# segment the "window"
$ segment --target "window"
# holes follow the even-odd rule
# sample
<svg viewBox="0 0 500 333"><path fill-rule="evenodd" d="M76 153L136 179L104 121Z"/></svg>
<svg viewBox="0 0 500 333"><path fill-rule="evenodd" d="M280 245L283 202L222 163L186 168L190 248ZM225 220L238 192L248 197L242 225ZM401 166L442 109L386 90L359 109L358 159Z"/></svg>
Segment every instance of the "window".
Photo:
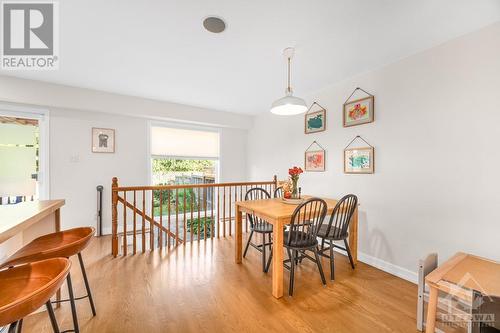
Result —
<svg viewBox="0 0 500 333"><path fill-rule="evenodd" d="M219 135L218 131L188 129L151 126L151 184L156 185L196 184L217 182L219 165ZM207 207L215 206L213 188L196 189L190 188L189 189L162 191L153 191L153 203L155 220L159 217L161 210L164 220L178 218L175 214L200 210L200 217L188 218L186 222L188 235L188 239L192 240L204 237L205 231L210 236L211 228L205 230L205 226L213 224L209 211L200 209L202 200L206 200ZM184 228L183 224L179 224L179 228ZM174 230L178 233L182 233L182 230ZM160 195L162 204L160 210ZM193 229L193 236L189 233Z"/></svg>
<svg viewBox="0 0 500 333"><path fill-rule="evenodd" d="M214 131L208 131L152 126L151 131L151 158L152 174L151 184L156 185L188 184L207 183L214 183L217 179L219 156L219 133Z"/></svg>

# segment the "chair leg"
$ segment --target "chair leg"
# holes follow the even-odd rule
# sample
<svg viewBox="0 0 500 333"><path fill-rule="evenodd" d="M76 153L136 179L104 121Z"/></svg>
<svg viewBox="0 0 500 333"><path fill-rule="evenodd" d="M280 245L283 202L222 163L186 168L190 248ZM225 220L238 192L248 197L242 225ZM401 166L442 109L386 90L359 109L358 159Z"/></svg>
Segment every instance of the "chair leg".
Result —
<svg viewBox="0 0 500 333"><path fill-rule="evenodd" d="M294 255L295 251L293 250L291 251L287 249L289 254L290 260L290 273L289 292L289 296L291 296L293 295L294 283L294 279L295 263L294 265L295 259Z"/></svg>
<svg viewBox="0 0 500 333"><path fill-rule="evenodd" d="M22 332L23 320L24 319L20 319L18 322L17 333L21 333Z"/></svg>
<svg viewBox="0 0 500 333"><path fill-rule="evenodd" d="M262 233L262 267L264 273L266 269L266 234L267 233Z"/></svg>
<svg viewBox="0 0 500 333"><path fill-rule="evenodd" d="M69 298L71 306L73 322L74 326L74 331L75 333L79 333L79 328L77 314L74 296L73 291L71 278L70 274L68 274L67 279Z"/></svg>
<svg viewBox="0 0 500 333"><path fill-rule="evenodd" d="M54 312L51 301L49 300L50 301L46 302L46 306L49 316L53 330L54 333L58 333L60 332Z"/></svg>
<svg viewBox="0 0 500 333"><path fill-rule="evenodd" d="M270 267L272 259L273 253L273 249L271 245L270 255L269 256L265 270L266 274L267 273Z"/></svg>
<svg viewBox="0 0 500 333"><path fill-rule="evenodd" d="M243 252L243 257L246 257L247 252L252 238L254 232L252 229L251 232L248 238L247 243L245 247L244 254Z"/></svg>
<svg viewBox="0 0 500 333"><path fill-rule="evenodd" d="M80 265L80 266L84 280L85 285L91 308L93 316L96 316L96 312L94 303L91 291L86 273L86 270L83 261L81 253L78 253L78 257Z"/></svg>
<svg viewBox="0 0 500 333"><path fill-rule="evenodd" d="M348 244L347 239L344 239L345 248L346 248L349 259L352 269L355 269L355 267L352 257L349 245Z"/></svg>
<svg viewBox="0 0 500 333"><path fill-rule="evenodd" d="M331 278L332 282L334 279L334 259L333 246L333 242L331 242L330 245L330 250L329 248L330 253L330 257L329 258L330 262Z"/></svg>
<svg viewBox="0 0 500 333"><path fill-rule="evenodd" d="M17 332L18 322L18 321L14 322L9 325L9 328L8 333L15 333Z"/></svg>
<svg viewBox="0 0 500 333"><path fill-rule="evenodd" d="M323 268L322 270L322 265L320 260L320 256L319 256L317 247L315 247L314 246L313 251L315 255L316 261L321 277L322 282L325 286L326 285L326 281L324 275Z"/></svg>

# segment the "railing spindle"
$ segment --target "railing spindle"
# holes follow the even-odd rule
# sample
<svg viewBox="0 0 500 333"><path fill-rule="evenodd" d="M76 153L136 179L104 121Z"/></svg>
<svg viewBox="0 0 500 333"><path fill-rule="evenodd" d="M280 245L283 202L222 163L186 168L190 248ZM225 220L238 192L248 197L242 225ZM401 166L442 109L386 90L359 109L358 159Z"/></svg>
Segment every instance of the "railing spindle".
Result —
<svg viewBox="0 0 500 333"><path fill-rule="evenodd" d="M215 227L214 218L214 187L212 187L210 188L211 194L211 200L210 204L211 214L211 221L210 234L212 240L214 237L214 225Z"/></svg>
<svg viewBox="0 0 500 333"><path fill-rule="evenodd" d="M175 205L176 217L176 229L175 234L178 238L179 236L179 231L178 214L179 213L178 206L179 197L178 193L178 189L175 189L176 193ZM175 240L175 246L179 246L177 237Z"/></svg>
<svg viewBox="0 0 500 333"><path fill-rule="evenodd" d="M220 205L220 188L221 187L217 186L217 227L216 225L217 231L217 237L219 240L220 236L220 213L219 209Z"/></svg>
<svg viewBox="0 0 500 333"><path fill-rule="evenodd" d="M159 210L160 218L160 229L158 235L158 240L160 248L160 252L162 250L163 246L163 203L163 190L160 190L159 192L160 204ZM169 236L167 235L166 235L167 237Z"/></svg>
<svg viewBox="0 0 500 333"><path fill-rule="evenodd" d="M222 218L223 226L223 237L226 237L226 186L224 186L223 189L223 207L222 205L223 213L223 220Z"/></svg>
<svg viewBox="0 0 500 333"><path fill-rule="evenodd" d="M198 220L197 237L198 237L197 240L200 241L201 227L201 215L200 208L201 202L200 197L201 193L200 195L201 188L199 186L198 191L197 205L198 213Z"/></svg>
<svg viewBox="0 0 500 333"><path fill-rule="evenodd" d="M233 235L232 234L232 211L231 194L231 189L232 187L230 185L229 190L229 236Z"/></svg>
<svg viewBox="0 0 500 333"><path fill-rule="evenodd" d="M126 256L127 254L127 214L126 207L127 209L126 202L126 191L123 191L123 201L124 199L123 208L123 223L124 227L123 230L123 255Z"/></svg>
<svg viewBox="0 0 500 333"><path fill-rule="evenodd" d="M168 210L167 214L168 224L168 229L170 232L171 228L171 216L170 218L171 212L171 197L170 190L167 190L167 204ZM166 238L167 236L167 246L169 250L171 246L171 238L169 234L167 232Z"/></svg>
<svg viewBox="0 0 500 333"><path fill-rule="evenodd" d="M203 228L204 240L206 240L207 232L207 227L206 223L207 221L206 202L206 190L204 187L202 190L201 188L203 201L202 207L204 210L203 224L202 222Z"/></svg>
<svg viewBox="0 0 500 333"><path fill-rule="evenodd" d="M146 213L145 199L146 195L145 194L145 190L143 190L142 193L142 231L141 229L142 237L142 251L144 254L146 250L145 245L146 241L146 237L145 232L146 224L145 211Z"/></svg>
<svg viewBox="0 0 500 333"><path fill-rule="evenodd" d="M154 199L153 190L151 190L151 213L150 232L150 251L154 251L154 226L155 228L154 221L155 221L154 214Z"/></svg>
<svg viewBox="0 0 500 333"><path fill-rule="evenodd" d="M188 189L184 189L183 204L183 217L184 215L183 224L183 239L184 243L185 243L187 239L186 234L187 234L187 230L186 211L186 197L187 195L186 190Z"/></svg>
<svg viewBox="0 0 500 333"><path fill-rule="evenodd" d="M193 217L194 199L195 193L194 188L191 194L191 199L190 216L191 216L190 223L190 241L193 241L194 238L193 233L193 223L194 225Z"/></svg>
<svg viewBox="0 0 500 333"><path fill-rule="evenodd" d="M136 215L137 217L136 210L136 192L134 189L133 194L133 208L134 206L133 215L133 253L135 256L136 252L136 231L137 233L136 224Z"/></svg>

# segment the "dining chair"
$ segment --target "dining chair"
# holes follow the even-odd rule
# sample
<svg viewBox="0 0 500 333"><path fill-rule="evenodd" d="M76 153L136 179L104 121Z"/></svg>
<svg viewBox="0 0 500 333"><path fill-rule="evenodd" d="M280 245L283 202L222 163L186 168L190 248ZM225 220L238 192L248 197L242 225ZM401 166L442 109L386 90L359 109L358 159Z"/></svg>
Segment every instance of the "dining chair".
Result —
<svg viewBox="0 0 500 333"><path fill-rule="evenodd" d="M283 186L281 186L277 187L274 191L274 198L282 198L283 196Z"/></svg>
<svg viewBox="0 0 500 333"><path fill-rule="evenodd" d="M348 242L347 241L349 224L354 214L355 208L356 210L358 200L356 196L352 194L349 194L340 199L334 208L329 220L328 224L322 224L318 231L318 237L322 239L321 244L320 254L330 259L331 280L334 280L334 258L333 249L338 248L347 252L352 269L355 268ZM334 244L335 241L343 241L346 248ZM329 247L324 246L328 240ZM329 256L324 253L325 251L329 251Z"/></svg>
<svg viewBox="0 0 500 333"><path fill-rule="evenodd" d="M323 222L327 211L327 204L323 199L317 198L311 198L297 206L292 215L288 229L284 231L284 247L287 249L288 259L284 260L284 267L290 271L289 296L293 296L295 268L302 259L306 258L317 264L318 268L323 285L327 285L321 263L318 246L317 233ZM267 265L268 270L273 253L272 250ZM308 255L306 251L312 251L314 254L314 258ZM285 265L290 262L290 266Z"/></svg>
<svg viewBox="0 0 500 333"><path fill-rule="evenodd" d="M266 259L266 246L272 247L272 242L271 237L273 230L273 226L269 223L262 219L252 214L247 214L247 219L250 224L250 234L247 241L243 255L245 258L250 245L262 253L262 268L264 272L267 272ZM247 191L245 195L245 200L257 200L270 199L271 197L269 193L265 189L256 187L258 188L253 188ZM262 244L256 244L252 242L252 238L255 233L262 234ZM268 240L266 243L266 237L267 236Z"/></svg>

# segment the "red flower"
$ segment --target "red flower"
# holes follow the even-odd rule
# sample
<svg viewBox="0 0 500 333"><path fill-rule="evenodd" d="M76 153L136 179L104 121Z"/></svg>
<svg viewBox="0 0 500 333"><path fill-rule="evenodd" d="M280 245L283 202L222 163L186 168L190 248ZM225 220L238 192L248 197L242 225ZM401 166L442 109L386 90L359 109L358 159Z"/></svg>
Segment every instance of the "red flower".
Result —
<svg viewBox="0 0 500 333"><path fill-rule="evenodd" d="M303 174L303 170L301 168L294 166L294 167L289 169L289 175L293 177L293 176L297 176L301 174L302 172Z"/></svg>

